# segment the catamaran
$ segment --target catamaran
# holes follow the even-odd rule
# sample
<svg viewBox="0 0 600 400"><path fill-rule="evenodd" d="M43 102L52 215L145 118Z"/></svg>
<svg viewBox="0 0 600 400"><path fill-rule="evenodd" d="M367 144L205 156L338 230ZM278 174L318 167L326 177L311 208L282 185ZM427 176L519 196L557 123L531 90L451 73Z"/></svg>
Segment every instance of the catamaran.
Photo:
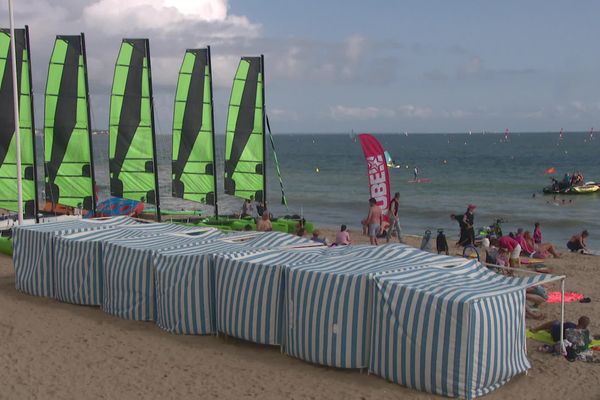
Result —
<svg viewBox="0 0 600 400"><path fill-rule="evenodd" d="M89 92L84 33L72 36L57 36L54 45L49 66L45 97L44 153L45 187L46 202L42 211L55 214L82 214L82 212L95 212L96 208L95 181L90 113Z"/></svg>
<svg viewBox="0 0 600 400"><path fill-rule="evenodd" d="M210 54L210 47L202 49L187 49L179 73L176 91L173 120L172 167L172 196L177 198L215 206L214 215L218 216L217 188L215 156L214 121L211 60Z"/></svg>
<svg viewBox="0 0 600 400"><path fill-rule="evenodd" d="M109 128L109 149L110 193L116 200L127 199L143 203L155 204L156 219L160 222L160 210L155 131L149 39L123 39L115 66L110 105Z"/></svg>
<svg viewBox="0 0 600 400"><path fill-rule="evenodd" d="M21 185L22 189L23 219L28 223L34 223L37 216L38 207L37 202L35 130L34 126L29 37L29 31L27 26L23 29L15 29L14 34L16 70L16 91L13 81L13 70L11 60L11 35L9 29L0 29L0 67L3 72L1 77L0 92L0 207L5 214L0 226L10 226L19 211L18 186L18 156L16 127L15 120L14 93L17 92L19 128L20 126L20 161L22 173Z"/></svg>

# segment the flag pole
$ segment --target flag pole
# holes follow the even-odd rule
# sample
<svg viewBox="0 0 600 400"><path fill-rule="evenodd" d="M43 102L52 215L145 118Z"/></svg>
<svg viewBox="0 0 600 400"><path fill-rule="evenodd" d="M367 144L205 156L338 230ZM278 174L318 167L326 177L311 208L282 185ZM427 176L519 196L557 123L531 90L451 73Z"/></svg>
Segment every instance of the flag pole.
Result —
<svg viewBox="0 0 600 400"><path fill-rule="evenodd" d="M16 65L16 51L14 27L14 21L12 0L8 0L9 15L10 21L11 56L12 73L14 110L14 128L16 156L17 182L18 224L22 226L23 218L22 179L21 153L20 130L19 107L19 95Z"/></svg>

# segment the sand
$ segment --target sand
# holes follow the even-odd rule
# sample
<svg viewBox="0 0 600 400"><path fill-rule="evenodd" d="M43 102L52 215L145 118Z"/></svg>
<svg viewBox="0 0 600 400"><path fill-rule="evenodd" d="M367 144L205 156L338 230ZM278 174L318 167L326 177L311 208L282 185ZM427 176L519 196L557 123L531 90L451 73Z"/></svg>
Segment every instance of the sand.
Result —
<svg viewBox="0 0 600 400"><path fill-rule="evenodd" d="M234 399L243 398L276 399L428 399L441 397L413 391L368 374L317 366L280 354L279 350L223 337L171 335L161 330L152 323L121 320L103 313L99 308L71 305L18 293L14 287L14 271L10 257L0 256L0 399L165 399L204 398ZM600 399L600 364L571 363L562 358L536 352L537 342L528 341L529 357L533 366L528 375L521 375L485 398L490 399ZM555 273L568 275L567 289L581 292L593 299L590 304L570 303L566 305L567 318L572 320L585 313L592 319L591 332L600 334L600 257L566 254L562 259L548 261ZM560 304L545 304L541 309L550 318L559 318ZM354 243L364 242L366 238L353 232ZM420 238L410 237L407 242L417 245ZM327 237L334 238L334 232L322 230ZM528 320L529 327L541 322Z"/></svg>

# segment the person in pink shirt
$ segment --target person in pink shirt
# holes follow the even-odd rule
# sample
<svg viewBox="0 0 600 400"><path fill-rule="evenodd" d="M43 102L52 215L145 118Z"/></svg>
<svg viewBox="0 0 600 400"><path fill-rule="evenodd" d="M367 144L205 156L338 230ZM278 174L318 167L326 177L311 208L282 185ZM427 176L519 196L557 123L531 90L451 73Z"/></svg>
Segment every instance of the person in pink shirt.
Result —
<svg viewBox="0 0 600 400"><path fill-rule="evenodd" d="M351 241L349 233L347 229L346 225L341 225L341 228L339 232L337 232L335 241L335 245L350 245Z"/></svg>
<svg viewBox="0 0 600 400"><path fill-rule="evenodd" d="M559 258L561 254L556 251L552 243L543 243L542 233L539 222L535 222L534 229L533 239L534 247L537 252L544 253L550 253L555 258ZM524 235L526 239L527 239L527 235Z"/></svg>
<svg viewBox="0 0 600 400"><path fill-rule="evenodd" d="M509 236L503 236L498 239L496 239L494 244L502 251L506 252L510 254L509 259L509 266L513 268L520 265L520 260L521 246L516 240Z"/></svg>

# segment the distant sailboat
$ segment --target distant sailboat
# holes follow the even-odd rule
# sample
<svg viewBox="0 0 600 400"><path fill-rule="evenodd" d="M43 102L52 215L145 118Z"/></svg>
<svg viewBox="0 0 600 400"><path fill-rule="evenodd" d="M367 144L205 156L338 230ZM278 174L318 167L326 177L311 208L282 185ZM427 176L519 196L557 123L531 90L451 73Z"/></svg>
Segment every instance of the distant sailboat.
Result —
<svg viewBox="0 0 600 400"><path fill-rule="evenodd" d="M504 141L508 141L509 139L509 130L507 127L504 134Z"/></svg>
<svg viewBox="0 0 600 400"><path fill-rule="evenodd" d="M589 138L591 141L594 137L594 128L592 127L589 134Z"/></svg>
<svg viewBox="0 0 600 400"><path fill-rule="evenodd" d="M561 128L560 131L559 135L559 139L562 140L564 139L563 128Z"/></svg>

